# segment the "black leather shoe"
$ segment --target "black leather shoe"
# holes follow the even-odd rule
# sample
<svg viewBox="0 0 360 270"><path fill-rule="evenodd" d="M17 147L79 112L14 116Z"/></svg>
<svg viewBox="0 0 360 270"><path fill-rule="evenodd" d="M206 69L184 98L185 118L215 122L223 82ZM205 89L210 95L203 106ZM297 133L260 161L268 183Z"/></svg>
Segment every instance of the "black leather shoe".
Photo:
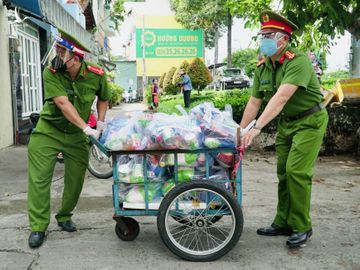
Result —
<svg viewBox="0 0 360 270"><path fill-rule="evenodd" d="M312 229L309 230L305 232L294 232L288 239L286 243L288 247L292 248L295 247L301 247L312 235Z"/></svg>
<svg viewBox="0 0 360 270"><path fill-rule="evenodd" d="M45 232L31 232L30 237L29 235L28 243L30 248L35 248L39 247L43 244L45 237Z"/></svg>
<svg viewBox="0 0 360 270"><path fill-rule="evenodd" d="M69 220L62 222L58 222L58 224L62 229L63 230L69 232L73 232L77 230L75 223L74 223L70 220Z"/></svg>
<svg viewBox="0 0 360 270"><path fill-rule="evenodd" d="M279 227L279 226L275 224L272 224L268 227L260 228L257 230L257 234L267 236L277 236L282 235L289 236L292 234L292 230L290 229Z"/></svg>

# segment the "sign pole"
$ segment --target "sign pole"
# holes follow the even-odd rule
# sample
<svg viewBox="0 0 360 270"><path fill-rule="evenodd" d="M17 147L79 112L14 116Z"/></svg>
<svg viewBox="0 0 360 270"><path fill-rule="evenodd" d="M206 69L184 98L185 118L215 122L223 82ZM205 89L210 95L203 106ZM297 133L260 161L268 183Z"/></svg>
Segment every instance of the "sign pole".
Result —
<svg viewBox="0 0 360 270"><path fill-rule="evenodd" d="M146 102L146 90L147 86L146 71L146 59L145 55L146 51L145 38L145 17L143 14L142 19L142 55L143 67L142 84L143 97L143 101Z"/></svg>

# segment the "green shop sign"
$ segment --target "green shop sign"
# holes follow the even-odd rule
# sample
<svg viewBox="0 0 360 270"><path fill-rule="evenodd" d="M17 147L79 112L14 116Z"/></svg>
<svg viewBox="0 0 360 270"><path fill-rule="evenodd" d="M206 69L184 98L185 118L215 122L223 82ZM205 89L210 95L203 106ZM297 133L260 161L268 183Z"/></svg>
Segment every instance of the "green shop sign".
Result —
<svg viewBox="0 0 360 270"><path fill-rule="evenodd" d="M145 50L145 58L180 58L203 57L203 30L172 29L158 29L144 28ZM136 29L136 58L143 58L142 37L143 29Z"/></svg>

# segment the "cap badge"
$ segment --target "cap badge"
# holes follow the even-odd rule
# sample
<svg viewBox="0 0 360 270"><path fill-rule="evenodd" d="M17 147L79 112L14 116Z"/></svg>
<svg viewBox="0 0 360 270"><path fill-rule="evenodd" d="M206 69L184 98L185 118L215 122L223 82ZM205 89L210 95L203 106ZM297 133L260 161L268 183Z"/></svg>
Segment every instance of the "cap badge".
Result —
<svg viewBox="0 0 360 270"><path fill-rule="evenodd" d="M269 22L269 16L266 14L262 16L264 17L262 18L263 20L263 22Z"/></svg>

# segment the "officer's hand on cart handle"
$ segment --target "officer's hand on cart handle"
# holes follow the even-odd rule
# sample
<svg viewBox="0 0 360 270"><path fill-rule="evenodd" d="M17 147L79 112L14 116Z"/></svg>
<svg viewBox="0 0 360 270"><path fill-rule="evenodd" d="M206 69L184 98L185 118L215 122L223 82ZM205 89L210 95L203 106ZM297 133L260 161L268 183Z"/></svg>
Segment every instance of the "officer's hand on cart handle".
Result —
<svg viewBox="0 0 360 270"><path fill-rule="evenodd" d="M100 136L100 132L97 130L93 129L89 126L87 126L84 130L83 128L83 132L88 136L91 136L95 138L97 141Z"/></svg>
<svg viewBox="0 0 360 270"><path fill-rule="evenodd" d="M100 133L102 133L106 126L106 124L102 121L97 121L96 126L96 130Z"/></svg>
<svg viewBox="0 0 360 270"><path fill-rule="evenodd" d="M245 149L249 147L252 143L253 139L261 133L261 128L255 126L247 132L241 139L241 144L239 145Z"/></svg>
<svg viewBox="0 0 360 270"><path fill-rule="evenodd" d="M245 128L239 127L237 130L237 145L240 146L241 140L241 138L245 136L249 131L250 130L255 126L256 122L256 120L252 120Z"/></svg>

